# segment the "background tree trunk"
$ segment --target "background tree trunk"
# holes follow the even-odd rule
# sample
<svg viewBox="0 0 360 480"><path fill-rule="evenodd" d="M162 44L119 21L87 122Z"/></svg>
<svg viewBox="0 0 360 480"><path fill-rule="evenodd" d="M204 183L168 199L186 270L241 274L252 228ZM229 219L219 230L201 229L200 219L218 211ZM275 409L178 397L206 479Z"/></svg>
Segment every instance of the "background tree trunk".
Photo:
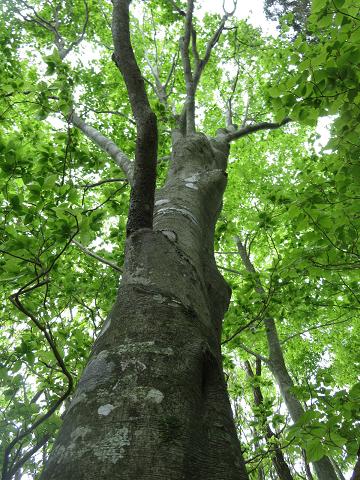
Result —
<svg viewBox="0 0 360 480"><path fill-rule="evenodd" d="M279 480L293 480L289 467L285 459L282 451L280 447L277 443L271 444L271 439L277 436L272 430L269 425L266 418L261 418L262 424L265 431L265 436L267 441L269 445L274 451L272 458L272 462L278 476ZM260 386L252 386L254 401L255 406L260 407L263 403L263 397ZM245 371L249 378L254 378L254 373L251 366L249 361L246 361L244 364ZM256 375L259 376L261 375L261 362L258 358L256 361Z"/></svg>
<svg viewBox="0 0 360 480"><path fill-rule="evenodd" d="M296 423L305 412L304 408L298 398L293 394L292 389L294 385L293 381L288 372L278 335L274 318L266 313L263 320L264 323L269 353L269 360L268 365L278 385L288 411L293 421ZM319 480L339 480L329 458L325 456L319 460L313 462L314 468ZM261 297L266 298L266 294L256 271L243 244L238 239L238 249L243 263L247 271L253 274L256 284L256 290Z"/></svg>

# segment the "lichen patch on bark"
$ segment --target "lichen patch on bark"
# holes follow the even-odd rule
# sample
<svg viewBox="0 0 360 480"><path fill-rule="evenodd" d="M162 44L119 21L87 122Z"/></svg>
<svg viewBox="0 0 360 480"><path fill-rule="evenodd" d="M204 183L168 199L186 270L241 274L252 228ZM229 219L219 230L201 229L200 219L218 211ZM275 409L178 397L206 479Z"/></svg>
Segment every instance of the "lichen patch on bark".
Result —
<svg viewBox="0 0 360 480"><path fill-rule="evenodd" d="M100 406L97 411L99 415L104 416L106 416L110 414L115 407L113 405L109 404L105 404L105 405Z"/></svg>
<svg viewBox="0 0 360 480"><path fill-rule="evenodd" d="M109 432L102 441L94 446L94 454L96 458L105 463L110 462L114 464L120 459L124 457L125 453L125 447L130 446L129 434L129 430L127 427L123 427L113 432Z"/></svg>
<svg viewBox="0 0 360 480"><path fill-rule="evenodd" d="M164 398L164 394L159 390L154 388L151 388L147 394L145 399L153 403L157 403L158 404L162 402Z"/></svg>

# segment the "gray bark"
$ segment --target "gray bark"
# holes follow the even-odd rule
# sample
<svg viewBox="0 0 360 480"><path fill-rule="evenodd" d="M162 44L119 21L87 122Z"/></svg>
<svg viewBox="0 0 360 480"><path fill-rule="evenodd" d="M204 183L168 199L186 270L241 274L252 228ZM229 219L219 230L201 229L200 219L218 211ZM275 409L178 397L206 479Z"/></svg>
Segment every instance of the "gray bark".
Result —
<svg viewBox="0 0 360 480"><path fill-rule="evenodd" d="M357 460L350 480L360 480L360 447L357 454Z"/></svg>
<svg viewBox="0 0 360 480"><path fill-rule="evenodd" d="M302 455L304 463L304 467L307 480L314 480L309 463L307 462L306 453L304 449L302 451Z"/></svg>
<svg viewBox="0 0 360 480"><path fill-rule="evenodd" d="M289 467L285 460L283 453L280 447L277 443L273 443L272 447L274 451L272 457L272 462L275 469L280 480L294 480L292 475ZM261 389L259 386L253 386L252 389L253 390L254 404L258 407L263 404L263 397ZM265 431L265 437L268 442L276 436L275 432L273 432L268 423L265 417L262 420L262 425ZM245 361L244 368L249 378L255 377L253 371L249 361ZM261 375L261 361L257 359L256 366L256 375L259 376Z"/></svg>
<svg viewBox="0 0 360 480"><path fill-rule="evenodd" d="M265 314L263 321L265 328L269 352L269 360L268 364L277 384L288 411L293 421L296 423L305 412L301 403L292 392L294 385L293 381L288 372L280 342L278 336L277 330L274 318L270 315ZM319 460L312 463L319 480L339 480L329 458L325 456ZM266 295L256 271L243 244L238 240L238 249L243 263L247 271L253 274L256 282L256 290L262 298L266 298Z"/></svg>
<svg viewBox="0 0 360 480"><path fill-rule="evenodd" d="M226 179L227 145L198 134L183 137L178 133L173 136L172 164L166 184L156 195L154 222L154 230L142 229L135 232L127 240L124 271L115 304L94 346L88 363L64 419L63 426L40 480L208 480L248 480L233 420L222 369L220 346L221 322L230 298L230 290L216 267L213 252L213 239L215 223L221 208Z"/></svg>
<svg viewBox="0 0 360 480"><path fill-rule="evenodd" d="M339 478L339 480L347 480L340 469L339 465L337 463L334 459L335 458L330 457L330 460Z"/></svg>

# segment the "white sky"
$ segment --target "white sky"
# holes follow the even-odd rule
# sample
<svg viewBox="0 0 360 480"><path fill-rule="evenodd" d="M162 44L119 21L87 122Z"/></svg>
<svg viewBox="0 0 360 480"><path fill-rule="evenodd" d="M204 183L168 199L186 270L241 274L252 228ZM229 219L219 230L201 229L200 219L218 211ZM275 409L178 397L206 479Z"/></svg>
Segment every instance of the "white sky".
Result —
<svg viewBox="0 0 360 480"><path fill-rule="evenodd" d="M251 24L256 27L260 27L265 34L277 36L276 23L268 21L265 16L263 10L263 0L238 0L235 16L240 19L248 19ZM201 0L196 3L202 8L204 12L223 14L222 4L223 6L223 0L209 0L211 1ZM233 7L233 0L225 0L225 8L229 11L231 11Z"/></svg>

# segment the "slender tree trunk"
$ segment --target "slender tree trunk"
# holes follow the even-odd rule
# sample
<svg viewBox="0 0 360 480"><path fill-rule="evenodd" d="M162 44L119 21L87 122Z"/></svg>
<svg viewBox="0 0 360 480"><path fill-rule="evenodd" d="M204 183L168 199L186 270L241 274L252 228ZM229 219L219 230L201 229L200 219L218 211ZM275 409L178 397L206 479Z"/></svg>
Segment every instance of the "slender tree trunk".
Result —
<svg viewBox="0 0 360 480"><path fill-rule="evenodd" d="M357 456L357 461L355 465L354 470L353 472L350 480L360 480L360 448L359 448Z"/></svg>
<svg viewBox="0 0 360 480"><path fill-rule="evenodd" d="M215 223L221 208L226 179L227 145L197 134L184 137L176 132L173 138L172 163L166 185L156 193L154 231L147 229L138 230L127 239L124 271L116 302L94 346L88 363L67 412L53 451L42 475L41 480L153 480L248 480L233 420L222 369L220 346L221 322L230 298L230 290L216 268L213 252L213 238Z"/></svg>
<svg viewBox="0 0 360 480"><path fill-rule="evenodd" d="M263 468L260 466L258 470L258 480L265 480L265 477Z"/></svg>
<svg viewBox="0 0 360 480"><path fill-rule="evenodd" d="M269 367L279 387L280 391L293 422L297 422L305 412L303 406L297 398L292 392L294 385L293 381L288 372L280 343L274 318L269 315L265 315L263 320L266 334L269 352ZM329 458L325 456L319 460L313 463L314 468L319 480L339 480ZM243 244L238 240L238 249L244 265L248 272L253 273L256 279L256 290L264 299L266 294L257 275L256 271Z"/></svg>
<svg viewBox="0 0 360 480"><path fill-rule="evenodd" d="M302 453L304 463L304 467L307 480L313 480L313 476L311 471L309 463L308 463L305 450L303 448Z"/></svg>
<svg viewBox="0 0 360 480"><path fill-rule="evenodd" d="M274 454L272 456L272 462L275 469L280 480L293 480L290 470L286 462L281 449L276 443L271 446L274 450ZM253 390L254 404L258 407L263 404L263 396L261 390L259 386L253 386ZM268 441L277 436L275 434L272 430L267 422L266 417L262 421L265 432L266 440ZM253 378L254 374L251 366L249 360L244 363L245 370L248 377ZM260 362L257 358L257 363L256 374L260 376L261 372Z"/></svg>
<svg viewBox="0 0 360 480"><path fill-rule="evenodd" d="M339 478L339 480L347 480L340 469L339 465L337 463L334 459L335 458L330 457L330 460ZM360 480L360 478L358 479Z"/></svg>

